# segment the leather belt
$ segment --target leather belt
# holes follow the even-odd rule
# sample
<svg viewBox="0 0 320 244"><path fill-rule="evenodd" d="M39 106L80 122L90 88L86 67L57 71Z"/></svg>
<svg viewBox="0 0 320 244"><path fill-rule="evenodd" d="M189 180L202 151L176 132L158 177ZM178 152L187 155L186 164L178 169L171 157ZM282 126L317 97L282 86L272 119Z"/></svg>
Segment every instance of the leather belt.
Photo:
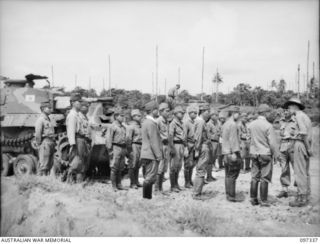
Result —
<svg viewBox="0 0 320 244"><path fill-rule="evenodd" d="M122 148L126 148L126 144L124 144L112 143L112 145L117 146Z"/></svg>
<svg viewBox="0 0 320 244"><path fill-rule="evenodd" d="M168 145L168 140L162 140L162 144L164 145Z"/></svg>
<svg viewBox="0 0 320 244"><path fill-rule="evenodd" d="M184 142L182 141L173 141L174 144L184 144Z"/></svg>
<svg viewBox="0 0 320 244"><path fill-rule="evenodd" d="M215 140L211 139L211 142L219 142L219 140Z"/></svg>
<svg viewBox="0 0 320 244"><path fill-rule="evenodd" d="M132 144L142 145L142 142L132 142Z"/></svg>

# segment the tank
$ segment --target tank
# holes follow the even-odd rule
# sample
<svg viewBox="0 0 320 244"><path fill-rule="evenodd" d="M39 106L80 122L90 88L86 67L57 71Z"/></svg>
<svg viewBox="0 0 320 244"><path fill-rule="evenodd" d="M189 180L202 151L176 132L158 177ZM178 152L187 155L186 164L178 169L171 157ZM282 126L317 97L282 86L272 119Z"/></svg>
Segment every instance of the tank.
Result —
<svg viewBox="0 0 320 244"><path fill-rule="evenodd" d="M36 173L38 164L37 156L37 150L34 135L35 130L34 128L36 121L41 114L40 103L48 101L52 104L53 112L50 116L54 122L55 132L57 136L65 132L64 117L64 110L57 110L55 107L56 101L56 97L61 95L61 92L50 88L50 84L47 77L30 74L25 76L25 79L17 80L7 79L3 81L4 85L1 89L1 105L0 103L1 118L0 122L1 126L1 151L2 155L1 162L1 173L3 177L14 173L17 176ZM49 85L42 89L34 87L36 80L46 80Z"/></svg>

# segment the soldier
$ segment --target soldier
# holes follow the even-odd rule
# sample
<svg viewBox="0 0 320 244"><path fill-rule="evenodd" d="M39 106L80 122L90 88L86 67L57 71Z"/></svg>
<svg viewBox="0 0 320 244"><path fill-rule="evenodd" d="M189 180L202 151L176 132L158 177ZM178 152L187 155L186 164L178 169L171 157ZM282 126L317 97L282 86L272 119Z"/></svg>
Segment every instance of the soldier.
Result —
<svg viewBox="0 0 320 244"><path fill-rule="evenodd" d="M284 117L281 121L280 132L280 164L282 171L281 170L280 180L282 187L282 191L276 196L279 198L288 198L288 188L291 182L290 167L290 163L293 168L293 164L294 156L293 158L294 148L294 138L296 134L297 127L292 115L289 110L284 110Z"/></svg>
<svg viewBox="0 0 320 244"><path fill-rule="evenodd" d="M164 177L164 174L167 172L168 168L169 151L168 146L169 140L168 142L169 124L167 120L169 113L169 107L167 103L161 103L159 106L159 110L160 116L157 120L157 124L162 142L162 153L163 157L159 164L159 168L158 170L157 177L155 185L155 191L161 191L162 193L162 185Z"/></svg>
<svg viewBox="0 0 320 244"><path fill-rule="evenodd" d="M250 141L250 154L252 158L252 168L251 173L252 175L250 191L251 202L252 206L260 204L257 198L259 181L260 183L260 197L261 201L260 205L264 207L269 207L270 205L268 202L268 183L271 183L272 175L272 169L273 165L272 160L273 157L278 158L279 156L274 130L272 125L267 121L266 117L269 116L271 109L267 104L261 104L258 108L258 118L251 123L248 128Z"/></svg>
<svg viewBox="0 0 320 244"><path fill-rule="evenodd" d="M197 161L196 168L196 174L194 184L193 199L197 200L201 200L202 189L204 184L204 178L206 175L206 169L210 159L210 140L208 135L206 122L207 122L210 116L209 111L209 106L206 104L202 104L199 108L199 117L196 122L195 127L195 157Z"/></svg>
<svg viewBox="0 0 320 244"><path fill-rule="evenodd" d="M301 207L307 205L309 200L310 192L310 179L309 168L310 158L312 155L312 126L310 118L302 111L305 107L298 98L292 98L284 104L284 109L288 108L291 113L295 114L295 118L297 129L295 139L293 157L294 155L294 169L295 179L297 186L298 193L296 199L288 204L292 207Z"/></svg>
<svg viewBox="0 0 320 244"><path fill-rule="evenodd" d="M225 183L226 197L228 201L233 202L239 202L236 198L236 181L239 175L240 171L241 164L240 145L239 129L238 128L237 122L239 118L239 107L232 106L228 108L229 113L229 117L222 127L222 154L224 155L225 169Z"/></svg>
<svg viewBox="0 0 320 244"><path fill-rule="evenodd" d="M83 136L84 134L84 138L85 138L87 143L88 153L87 161L83 163L85 163L85 168L86 166L85 172L87 172L89 167L90 156L91 146L91 139L89 121L87 116L89 105L89 103L85 101L82 101L81 103L81 107L79 112L80 124L80 131Z"/></svg>
<svg viewBox="0 0 320 244"><path fill-rule="evenodd" d="M87 144L85 132L81 129L81 119L79 113L81 106L81 99L80 95L76 94L71 94L70 100L72 107L66 119L66 123L68 140L70 145L69 162L70 163L68 171L68 181L70 182L73 178L74 174L76 174L77 180L79 182L83 181L87 167L85 166L88 161L89 149Z"/></svg>
<svg viewBox="0 0 320 244"><path fill-rule="evenodd" d="M194 135L195 129L195 125L196 121L195 120L197 116L198 112L198 110L196 106L192 106L188 107L188 112L189 116L185 122L184 125L185 134L186 138L185 140L187 143L188 152L189 152L188 156L184 158L184 170L185 184L185 188L192 188L193 185L192 178L193 169L195 165L194 155L195 145L195 133Z"/></svg>
<svg viewBox="0 0 320 244"><path fill-rule="evenodd" d="M180 88L180 84L177 84L176 86L170 89L169 89L167 97L167 102L170 108L173 109L175 105L175 101L178 94Z"/></svg>
<svg viewBox="0 0 320 244"><path fill-rule="evenodd" d="M247 115L246 113L242 113L240 117L239 123L240 137L240 141L241 157L242 161L241 166L241 173L245 173L250 172L250 158L249 153L250 143L248 139L247 119Z"/></svg>
<svg viewBox="0 0 320 244"><path fill-rule="evenodd" d="M35 134L36 142L39 148L39 162L38 175L42 176L43 175L48 175L53 164L54 152L55 147L54 136L54 126L51 121L49 117L51 113L51 106L49 102L42 102L40 107L42 112L40 116L37 120L35 126Z"/></svg>
<svg viewBox="0 0 320 244"><path fill-rule="evenodd" d="M113 190L115 191L120 190L127 190L121 185L122 176L122 172L125 166L126 144L126 130L122 123L123 123L124 119L124 112L122 108L116 108L114 112L114 120L110 128L108 129L106 139L106 144L111 160L110 169L111 167L111 172L110 176Z"/></svg>
<svg viewBox="0 0 320 244"><path fill-rule="evenodd" d="M210 112L210 119L207 124L207 127L209 136L211 143L211 158L208 164L207 173L207 177L206 182L211 182L216 180L212 175L212 169L215 168L215 162L218 156L219 139L221 134L221 129L218 122L218 114L215 109L211 109Z"/></svg>
<svg viewBox="0 0 320 244"><path fill-rule="evenodd" d="M180 192L181 189L178 183L179 175L180 170L181 170L184 158L185 148L186 144L184 132L184 126L182 120L184 115L184 111L181 106L177 106L174 110L174 117L173 121L169 124L169 134L170 156L170 176L171 192Z"/></svg>
<svg viewBox="0 0 320 244"><path fill-rule="evenodd" d="M158 170L159 163L162 159L162 146L160 134L157 124L156 118L158 115L158 104L154 101L149 101L144 107L147 114L146 118L142 125L142 140L141 159L142 163L145 167L146 170L145 175L145 179L143 183L143 198L150 199L152 198L152 185L155 183Z"/></svg>
<svg viewBox="0 0 320 244"><path fill-rule="evenodd" d="M139 182L139 170L141 166L140 160L141 148L142 144L141 129L141 113L139 109L135 109L131 111L131 114L132 120L128 127L126 135L127 141L130 146L132 150L130 153L129 166L130 188L133 188L138 189L138 187L142 187L142 186Z"/></svg>
<svg viewBox="0 0 320 244"><path fill-rule="evenodd" d="M219 171L224 169L223 155L222 152L222 138L220 133L219 142L219 143L217 151L218 163L219 167ZM225 111L220 111L218 117L218 124L219 122L220 132L222 129L222 127L226 120L228 113Z"/></svg>

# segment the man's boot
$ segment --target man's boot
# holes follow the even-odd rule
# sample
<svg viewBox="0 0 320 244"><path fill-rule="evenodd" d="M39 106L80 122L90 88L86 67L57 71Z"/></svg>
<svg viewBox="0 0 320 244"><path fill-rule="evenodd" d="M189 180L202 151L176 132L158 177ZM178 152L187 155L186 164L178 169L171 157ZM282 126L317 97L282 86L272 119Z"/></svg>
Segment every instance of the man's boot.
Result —
<svg viewBox="0 0 320 244"><path fill-rule="evenodd" d="M174 192L179 192L179 191L176 187L175 177L175 173L174 172L170 172L170 179L171 191Z"/></svg>
<svg viewBox="0 0 320 244"><path fill-rule="evenodd" d="M270 207L270 203L268 201L268 182L261 182L260 185L260 195L261 201L260 205L263 207Z"/></svg>
<svg viewBox="0 0 320 244"><path fill-rule="evenodd" d="M202 190L204 183L204 177L197 177L196 175L194 182L194 187L192 196L194 200L202 200L201 196L202 192Z"/></svg>
<svg viewBox="0 0 320 244"><path fill-rule="evenodd" d="M144 198L148 199L152 199L152 184L146 184L145 194Z"/></svg>
<svg viewBox="0 0 320 244"><path fill-rule="evenodd" d="M192 167L189 171L189 177L190 185L193 186L192 176L193 172L193 168Z"/></svg>
<svg viewBox="0 0 320 244"><path fill-rule="evenodd" d="M117 187L117 175L115 171L116 170L111 170L110 176L111 184L112 182L112 187L115 192L118 190Z"/></svg>
<svg viewBox="0 0 320 244"><path fill-rule="evenodd" d="M229 190L227 191L229 191L227 196L227 200L231 202L238 202L240 201L236 199L236 180L234 180L230 178L228 180L228 186Z"/></svg>
<svg viewBox="0 0 320 244"><path fill-rule="evenodd" d="M137 187L142 187L141 183L139 181L139 168L135 169L134 168L134 173L135 183Z"/></svg>
<svg viewBox="0 0 320 244"><path fill-rule="evenodd" d="M189 171L191 171L189 169L185 169L184 172L185 184L185 188L192 188L192 185L190 183L190 175Z"/></svg>
<svg viewBox="0 0 320 244"><path fill-rule="evenodd" d="M154 191L157 192L160 190L160 186L161 182L160 181L161 179L160 174L157 174L156 177L155 187Z"/></svg>
<svg viewBox="0 0 320 244"><path fill-rule="evenodd" d="M176 172L175 175L175 183L176 187L179 191L183 191L182 190L180 187L178 182L179 178L179 172Z"/></svg>
<svg viewBox="0 0 320 244"><path fill-rule="evenodd" d="M288 198L288 187L283 187L283 188L280 193L275 197L279 198Z"/></svg>
<svg viewBox="0 0 320 244"><path fill-rule="evenodd" d="M122 179L121 172L118 172L116 176L116 182L117 186L116 184L118 190L127 190L122 186L121 181Z"/></svg>
<svg viewBox="0 0 320 244"><path fill-rule="evenodd" d="M165 173L161 173L160 175L159 184L159 189L162 193L163 189L163 184L164 180L163 182L164 174Z"/></svg>
<svg viewBox="0 0 320 244"><path fill-rule="evenodd" d="M217 180L212 176L212 172L213 166L214 165L210 164L207 166L207 177L206 181L208 182L212 182Z"/></svg>
<svg viewBox="0 0 320 244"><path fill-rule="evenodd" d="M143 198L149 199L148 196L148 184L144 182L143 185Z"/></svg>
<svg viewBox="0 0 320 244"><path fill-rule="evenodd" d="M289 202L289 206L292 207L302 207L307 205L308 204L307 197L306 195L298 194L294 201Z"/></svg>
<svg viewBox="0 0 320 244"><path fill-rule="evenodd" d="M258 186L259 182L257 181L251 181L250 190L250 196L251 200L250 201L253 206L259 205L259 202L257 198L258 192Z"/></svg>
<svg viewBox="0 0 320 244"><path fill-rule="evenodd" d="M128 172L129 177L130 181L130 188L134 188L137 189L135 182L134 171L133 167L132 169L131 167Z"/></svg>

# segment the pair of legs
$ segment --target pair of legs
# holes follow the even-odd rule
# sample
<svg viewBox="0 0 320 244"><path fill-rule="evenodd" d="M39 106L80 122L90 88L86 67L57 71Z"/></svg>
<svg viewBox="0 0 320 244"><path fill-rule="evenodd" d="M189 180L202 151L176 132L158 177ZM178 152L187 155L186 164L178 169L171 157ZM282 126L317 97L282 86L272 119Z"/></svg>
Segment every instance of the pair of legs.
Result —
<svg viewBox="0 0 320 244"><path fill-rule="evenodd" d="M145 179L143 183L143 198L150 199L152 199L152 186L156 181L156 177L158 172L159 162L155 160L145 159L141 159L142 164L145 169Z"/></svg>
<svg viewBox="0 0 320 244"><path fill-rule="evenodd" d="M140 157L141 151L141 145L133 143L132 146L132 152L130 153L129 160L129 172L130 184L130 188L134 188L137 189L137 188L142 186L139 182L139 172L141 165Z"/></svg>

